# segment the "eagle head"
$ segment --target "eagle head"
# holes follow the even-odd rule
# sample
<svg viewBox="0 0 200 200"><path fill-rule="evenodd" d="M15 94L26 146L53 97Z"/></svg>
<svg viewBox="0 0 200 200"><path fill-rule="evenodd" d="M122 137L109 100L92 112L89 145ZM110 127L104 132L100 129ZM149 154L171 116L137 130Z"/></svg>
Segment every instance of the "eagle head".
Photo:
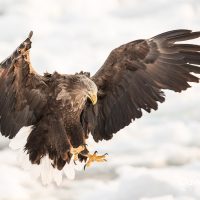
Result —
<svg viewBox="0 0 200 200"><path fill-rule="evenodd" d="M79 84L80 88L85 96L87 100L88 98L94 106L97 102L97 96L98 90L96 85L91 79L84 75L78 75L78 77L77 77L79 80L77 84Z"/></svg>

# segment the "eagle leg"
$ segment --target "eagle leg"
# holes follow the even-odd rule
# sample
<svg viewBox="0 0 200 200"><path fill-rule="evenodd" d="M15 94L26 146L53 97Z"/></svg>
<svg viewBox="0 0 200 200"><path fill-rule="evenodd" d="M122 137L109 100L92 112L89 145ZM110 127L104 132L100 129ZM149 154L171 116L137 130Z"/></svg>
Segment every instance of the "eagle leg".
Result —
<svg viewBox="0 0 200 200"><path fill-rule="evenodd" d="M92 163L95 162L106 162L107 161L106 156L109 154L106 153L102 155L97 155L98 152L96 151L95 150L94 154L89 154L88 152L87 158L88 156L88 161L86 163L84 167L84 169L85 171L85 168L91 166Z"/></svg>

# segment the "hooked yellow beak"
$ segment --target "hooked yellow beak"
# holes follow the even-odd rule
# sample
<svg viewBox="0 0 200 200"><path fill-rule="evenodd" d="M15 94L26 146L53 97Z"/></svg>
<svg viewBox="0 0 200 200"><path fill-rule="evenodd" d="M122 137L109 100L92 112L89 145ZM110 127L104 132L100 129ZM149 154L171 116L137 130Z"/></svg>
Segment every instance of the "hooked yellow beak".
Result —
<svg viewBox="0 0 200 200"><path fill-rule="evenodd" d="M95 94L91 95L89 97L93 105L95 105L97 102L97 95Z"/></svg>

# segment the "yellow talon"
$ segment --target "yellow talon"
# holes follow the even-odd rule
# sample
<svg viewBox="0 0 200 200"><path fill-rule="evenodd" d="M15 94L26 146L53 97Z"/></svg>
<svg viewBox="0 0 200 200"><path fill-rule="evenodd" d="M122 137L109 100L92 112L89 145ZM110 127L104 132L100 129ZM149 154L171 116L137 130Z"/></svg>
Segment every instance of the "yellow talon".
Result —
<svg viewBox="0 0 200 200"><path fill-rule="evenodd" d="M107 153L103 155L97 155L97 151L95 151L94 154L89 154L87 155L88 159L87 163L85 164L84 169L85 171L85 168L91 166L92 163L95 162L106 162L107 160L106 159L106 155L109 155Z"/></svg>

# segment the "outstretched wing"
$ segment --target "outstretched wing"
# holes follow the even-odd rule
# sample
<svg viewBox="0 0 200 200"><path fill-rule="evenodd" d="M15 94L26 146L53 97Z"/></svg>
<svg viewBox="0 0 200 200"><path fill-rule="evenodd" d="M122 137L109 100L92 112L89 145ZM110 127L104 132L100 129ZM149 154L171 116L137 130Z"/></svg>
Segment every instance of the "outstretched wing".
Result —
<svg viewBox="0 0 200 200"><path fill-rule="evenodd" d="M18 150L19 153L18 160L22 167L29 170L33 170L41 177L43 184L47 184L54 180L58 184L60 184L62 179L62 169L69 178L73 178L74 174L73 167L73 162L68 165L71 159L69 138L66 132L59 101L53 100L52 94L54 89L52 85L55 84L58 90L57 81L50 81L52 75L48 74L41 76L36 73L32 67L29 58L29 50L31 47L31 33L27 39L14 51L12 55L2 62L0 64L0 131L2 135L7 136L12 139L9 146L14 150ZM31 164L35 164L33 168Z"/></svg>
<svg viewBox="0 0 200 200"><path fill-rule="evenodd" d="M28 38L14 51L12 55L0 63L0 132L5 136L7 136L12 139L23 126L27 126L35 124L39 119L46 101L46 98L41 90L45 90L45 84L42 79L33 69L30 62L29 57L29 50L31 47L31 41L32 31Z"/></svg>
<svg viewBox="0 0 200 200"><path fill-rule="evenodd" d="M191 86L187 82L199 82L198 78L194 76L191 72L199 74L200 72L200 68L195 65L200 65L200 46L198 45L175 43L177 42L197 38L200 36L200 32L193 32L189 30L173 30L175 31L166 32L147 40L137 40L121 46L113 50L101 68L92 78L98 87L99 91L99 97L98 104L94 108L90 105L86 106L82 114L82 122L86 132L91 131L95 141L112 138L113 134L131 123L131 121L142 116L142 109L148 112L152 109L156 110L158 107L158 102L163 102L165 98L162 89L169 89L178 92L185 90Z"/></svg>

